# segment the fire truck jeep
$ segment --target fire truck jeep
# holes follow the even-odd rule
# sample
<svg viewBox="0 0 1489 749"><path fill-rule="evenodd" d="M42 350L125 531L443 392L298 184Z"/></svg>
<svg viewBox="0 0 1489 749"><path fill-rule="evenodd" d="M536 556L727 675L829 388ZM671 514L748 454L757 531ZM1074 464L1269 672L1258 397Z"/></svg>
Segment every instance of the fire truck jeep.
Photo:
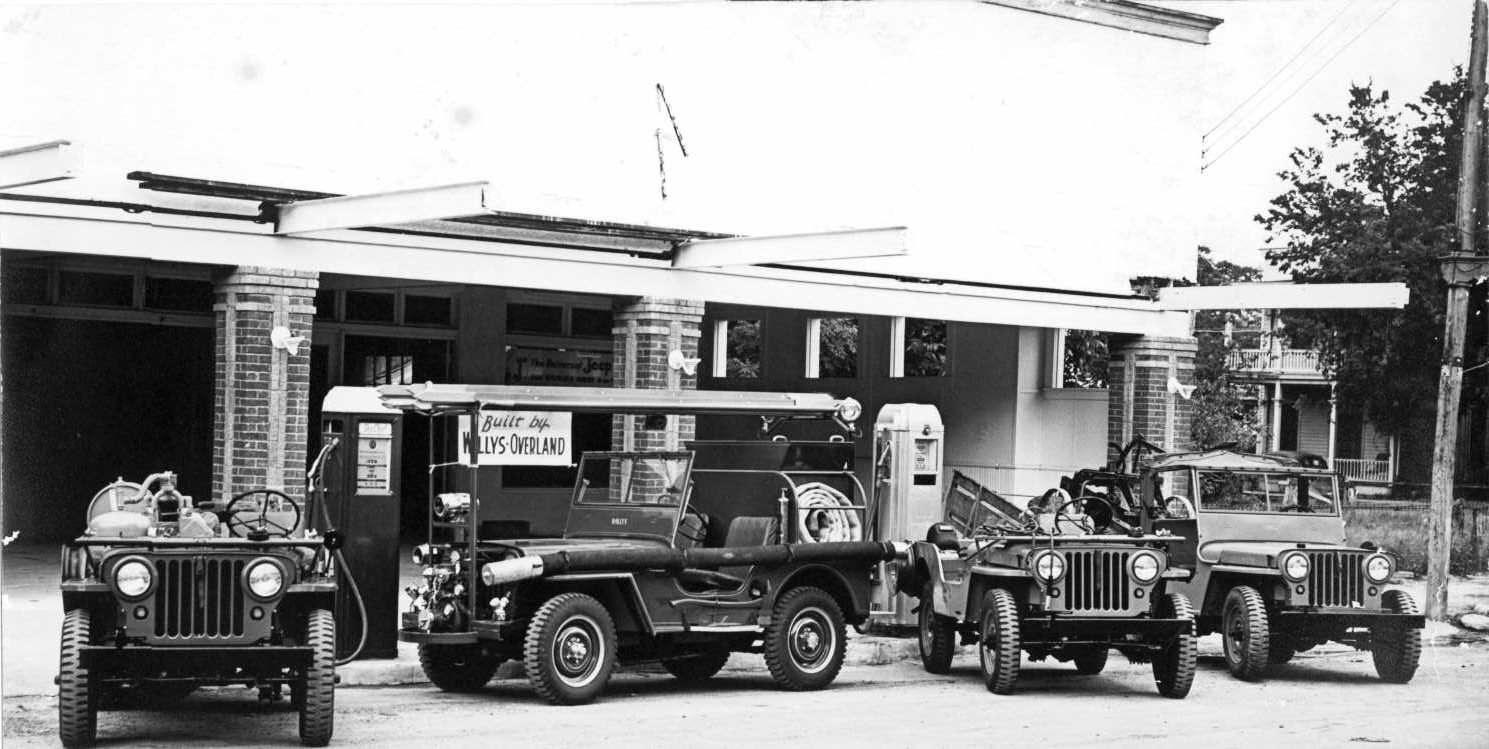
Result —
<svg viewBox="0 0 1489 749"><path fill-rule="evenodd" d="M64 746L86 746L95 743L99 707L182 698L199 686L240 684L259 688L262 697L274 697L287 685L299 714L299 737L306 746L324 746L332 736L335 680L333 599L338 588L332 558L337 536L309 530L304 503L272 488L246 491L217 507L179 492L172 472L160 472L139 483L117 480L98 492L90 503L86 533L63 547L61 557L63 607L58 684L59 735Z"/></svg>

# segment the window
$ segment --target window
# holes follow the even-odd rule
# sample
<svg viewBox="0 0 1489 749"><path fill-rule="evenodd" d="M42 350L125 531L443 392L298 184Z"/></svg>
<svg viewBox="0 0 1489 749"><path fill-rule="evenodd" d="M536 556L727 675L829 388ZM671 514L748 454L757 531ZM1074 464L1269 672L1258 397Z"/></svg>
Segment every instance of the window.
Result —
<svg viewBox="0 0 1489 749"><path fill-rule="evenodd" d="M582 337L608 338L612 337L613 319L613 312L608 309L597 309L578 307L572 307L571 312L571 332L573 336Z"/></svg>
<svg viewBox="0 0 1489 749"><path fill-rule="evenodd" d="M905 377L942 376L946 374L947 340L947 326L946 321L915 318L904 318L903 364Z"/></svg>
<svg viewBox="0 0 1489 749"><path fill-rule="evenodd" d="M412 384L414 380L414 356L396 355L389 356L375 355L364 357L362 361L361 384L365 386L397 384Z"/></svg>
<svg viewBox="0 0 1489 749"><path fill-rule="evenodd" d="M407 294L404 297L404 323L408 325L423 325L450 326L452 322L452 303L450 297Z"/></svg>
<svg viewBox="0 0 1489 749"><path fill-rule="evenodd" d="M170 278L147 277L145 281L145 307L151 309L187 312L211 312L213 303L214 289L211 281Z"/></svg>
<svg viewBox="0 0 1489 749"><path fill-rule="evenodd" d="M394 294L387 292L348 291L345 295L345 319L349 321L366 322L395 322Z"/></svg>
<svg viewBox="0 0 1489 749"><path fill-rule="evenodd" d="M714 344L711 374L716 377L739 378L760 378L762 369L761 354L761 321L757 319L744 320L719 320L714 322Z"/></svg>
<svg viewBox="0 0 1489 749"><path fill-rule="evenodd" d="M1293 475L1278 473L1240 473L1220 471L1200 471L1199 476L1200 495L1199 506L1201 511L1259 513L1338 514L1337 490L1332 476Z"/></svg>
<svg viewBox="0 0 1489 749"><path fill-rule="evenodd" d="M60 275L59 304L70 304L100 306L132 307L134 296L134 276L108 273L76 271L62 271Z"/></svg>
<svg viewBox="0 0 1489 749"><path fill-rule="evenodd" d="M807 334L807 378L852 378L857 376L860 324L858 318L813 318L808 321Z"/></svg>
<svg viewBox="0 0 1489 749"><path fill-rule="evenodd" d="M507 314L507 332L552 335L563 335L563 307L555 305L509 303L506 308Z"/></svg>
<svg viewBox="0 0 1489 749"><path fill-rule="evenodd" d="M1052 386L1067 388L1107 388L1107 369L1109 360L1108 345L1106 334L1098 331L1080 330L1060 330L1055 332L1052 348L1052 359L1057 365L1052 373Z"/></svg>

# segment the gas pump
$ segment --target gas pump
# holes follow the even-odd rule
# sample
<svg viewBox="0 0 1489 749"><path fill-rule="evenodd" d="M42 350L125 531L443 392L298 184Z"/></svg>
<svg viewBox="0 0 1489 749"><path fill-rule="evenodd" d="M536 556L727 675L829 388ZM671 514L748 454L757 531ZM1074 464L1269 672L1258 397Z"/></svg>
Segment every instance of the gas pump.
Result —
<svg viewBox="0 0 1489 749"><path fill-rule="evenodd" d="M374 388L334 387L324 399L322 410L322 440L340 439L341 447L329 455L324 470L325 500L331 524L345 539L341 552L348 572L359 582L367 619L367 639L360 658L396 658L396 639L399 616L399 497L402 433L402 412L383 406ZM344 585L337 594L336 609L338 657L343 657L356 645L362 624L353 594Z"/></svg>
<svg viewBox="0 0 1489 749"><path fill-rule="evenodd" d="M944 426L936 406L927 404L885 404L876 417L874 436L874 487L876 514L876 541L919 540L931 525L941 520ZM875 591L871 614L873 623L894 627L916 625L915 601L896 592L895 567L888 563L881 565L880 584Z"/></svg>

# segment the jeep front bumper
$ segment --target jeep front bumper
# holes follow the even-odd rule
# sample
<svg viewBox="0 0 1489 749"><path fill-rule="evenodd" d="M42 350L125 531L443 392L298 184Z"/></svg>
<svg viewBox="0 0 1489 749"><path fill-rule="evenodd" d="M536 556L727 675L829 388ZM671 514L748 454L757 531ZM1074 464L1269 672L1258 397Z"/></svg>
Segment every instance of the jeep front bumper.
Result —
<svg viewBox="0 0 1489 749"><path fill-rule="evenodd" d="M267 645L191 647L161 647L145 645L90 645L80 648L81 662L96 677L104 679L131 678L188 678L229 683L248 680L289 680L310 665L313 652L309 646L273 646Z"/></svg>
<svg viewBox="0 0 1489 749"><path fill-rule="evenodd" d="M1194 622L1189 619L1122 618L1062 617L1025 618L1021 624L1021 638L1024 643L1070 644L1127 642L1135 640L1150 643L1166 642L1176 636L1194 633Z"/></svg>

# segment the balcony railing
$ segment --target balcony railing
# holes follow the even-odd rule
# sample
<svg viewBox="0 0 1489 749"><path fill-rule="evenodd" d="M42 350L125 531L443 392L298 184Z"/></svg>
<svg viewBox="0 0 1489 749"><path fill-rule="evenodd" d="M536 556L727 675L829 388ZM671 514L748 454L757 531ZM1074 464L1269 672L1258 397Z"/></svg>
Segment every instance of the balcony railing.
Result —
<svg viewBox="0 0 1489 749"><path fill-rule="evenodd" d="M1334 462L1336 470L1349 480L1386 483L1391 482L1389 461L1381 460L1351 459L1337 458Z"/></svg>
<svg viewBox="0 0 1489 749"><path fill-rule="evenodd" d="M1228 353L1227 364L1230 369L1241 371L1320 375L1317 352L1309 349L1282 349L1274 356L1272 352L1266 349L1241 349Z"/></svg>

